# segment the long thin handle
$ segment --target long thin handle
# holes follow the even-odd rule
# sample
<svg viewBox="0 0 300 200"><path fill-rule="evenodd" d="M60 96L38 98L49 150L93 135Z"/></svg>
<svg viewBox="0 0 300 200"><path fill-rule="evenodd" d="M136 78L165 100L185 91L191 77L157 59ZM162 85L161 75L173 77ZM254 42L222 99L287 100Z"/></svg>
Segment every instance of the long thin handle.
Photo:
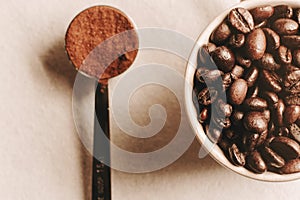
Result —
<svg viewBox="0 0 300 200"><path fill-rule="evenodd" d="M110 155L110 146L104 141L100 139L99 131L100 133L99 127L103 130L107 137L109 138L109 122L108 99L108 91L106 87L105 88L99 83L96 90L95 101L95 111L96 111L94 131L94 151L93 166L92 189L92 200L111 200L111 183L110 170L109 166L104 165L101 161L101 158L109 161ZM100 127L96 124L100 124ZM96 158L100 158L100 162L98 159Z"/></svg>

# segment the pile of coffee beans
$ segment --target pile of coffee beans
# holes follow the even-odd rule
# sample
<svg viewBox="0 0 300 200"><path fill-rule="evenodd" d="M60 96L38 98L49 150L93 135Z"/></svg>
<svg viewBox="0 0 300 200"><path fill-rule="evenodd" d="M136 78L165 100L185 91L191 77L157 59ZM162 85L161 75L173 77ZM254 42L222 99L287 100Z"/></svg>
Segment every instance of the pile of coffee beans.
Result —
<svg viewBox="0 0 300 200"><path fill-rule="evenodd" d="M261 173L269 171L281 174L287 174L300 172L300 62L300 9L291 7L287 5L278 5L276 6L261 6L249 10L242 8L234 8L217 28L212 32L209 43L199 49L197 69L194 78L194 90L197 96L199 111L199 121L203 126L209 139L217 143L231 163L237 166L243 166L255 173ZM225 99L220 97L225 93Z"/></svg>

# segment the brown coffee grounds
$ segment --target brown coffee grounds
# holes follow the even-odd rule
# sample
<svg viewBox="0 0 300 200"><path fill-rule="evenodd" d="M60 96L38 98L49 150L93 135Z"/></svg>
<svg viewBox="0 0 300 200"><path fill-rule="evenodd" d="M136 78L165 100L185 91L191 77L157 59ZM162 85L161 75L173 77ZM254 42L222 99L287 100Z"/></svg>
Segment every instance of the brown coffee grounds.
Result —
<svg viewBox="0 0 300 200"><path fill-rule="evenodd" d="M75 17L69 26L66 35L66 50L69 57L76 69L88 75L97 78L101 84L107 84L108 79L120 74L130 67L136 57L138 50L138 37L136 32L132 23L123 13L116 9L108 6L94 6L83 11Z"/></svg>

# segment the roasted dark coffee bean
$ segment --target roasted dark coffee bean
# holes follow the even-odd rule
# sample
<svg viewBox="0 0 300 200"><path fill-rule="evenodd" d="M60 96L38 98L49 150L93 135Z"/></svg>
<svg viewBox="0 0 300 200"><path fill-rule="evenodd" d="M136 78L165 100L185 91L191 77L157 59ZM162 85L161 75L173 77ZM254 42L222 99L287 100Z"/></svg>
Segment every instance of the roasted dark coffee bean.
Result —
<svg viewBox="0 0 300 200"><path fill-rule="evenodd" d="M250 98L249 98L244 101L244 105L245 109L255 111L261 111L265 110L268 106L267 101L259 97L252 97Z"/></svg>
<svg viewBox="0 0 300 200"><path fill-rule="evenodd" d="M237 66L236 64L230 73L233 80L236 80L242 77L244 72L244 68L238 65Z"/></svg>
<svg viewBox="0 0 300 200"><path fill-rule="evenodd" d="M275 114L274 118L276 122L276 125L279 126L283 126L284 118L285 105L282 99L279 99L278 102L277 106L274 112L274 116Z"/></svg>
<svg viewBox="0 0 300 200"><path fill-rule="evenodd" d="M282 44L292 49L300 48L300 35L289 35L287 36L283 36L281 39Z"/></svg>
<svg viewBox="0 0 300 200"><path fill-rule="evenodd" d="M268 122L271 120L271 114L270 110L266 110L268 109L264 110L263 109L263 113L262 111L263 115Z"/></svg>
<svg viewBox="0 0 300 200"><path fill-rule="evenodd" d="M226 103L221 99L220 98L217 102L217 108L216 108L218 116L223 117L230 117L232 113L232 107L231 105Z"/></svg>
<svg viewBox="0 0 300 200"><path fill-rule="evenodd" d="M261 75L262 80L265 84L266 87L276 93L277 93L281 92L282 88L279 82L279 80L276 74L273 72L266 70L262 70Z"/></svg>
<svg viewBox="0 0 300 200"><path fill-rule="evenodd" d="M298 31L299 26L297 22L291 19L283 18L277 20L273 23L273 27L272 25L274 31L281 35L293 35L297 33Z"/></svg>
<svg viewBox="0 0 300 200"><path fill-rule="evenodd" d="M248 68L252 65L252 61L251 60L244 57L239 53L236 53L236 60L237 64L238 64L243 67Z"/></svg>
<svg viewBox="0 0 300 200"><path fill-rule="evenodd" d="M300 159L293 159L295 160L291 160L286 163L280 170L281 173L284 174L290 174L300 172Z"/></svg>
<svg viewBox="0 0 300 200"><path fill-rule="evenodd" d="M232 26L243 33L249 33L254 27L254 21L252 16L250 12L247 10L243 8L236 8L232 10L231 11L228 16L228 19Z"/></svg>
<svg viewBox="0 0 300 200"><path fill-rule="evenodd" d="M280 18L291 18L293 15L293 10L290 6L286 5L279 5L274 7L274 13L272 17L272 20Z"/></svg>
<svg viewBox="0 0 300 200"><path fill-rule="evenodd" d="M211 104L216 100L218 92L216 92L218 91L212 88L208 89L210 88L204 88L203 90L199 92L198 97L198 101L200 105L202 105L207 106Z"/></svg>
<svg viewBox="0 0 300 200"><path fill-rule="evenodd" d="M293 105L286 107L286 108L284 112L284 119L286 123L286 124L290 124L295 123L298 118L299 118L300 114L300 106L294 105Z"/></svg>
<svg viewBox="0 0 300 200"><path fill-rule="evenodd" d="M260 152L261 152L261 155L263 159L264 159L268 166L271 166L276 168L280 168L284 166L285 164L285 160L270 148L268 147L263 147Z"/></svg>
<svg viewBox="0 0 300 200"><path fill-rule="evenodd" d="M205 83L212 83L219 79L221 79L221 75L224 73L217 69L213 70L208 70L202 73L200 77L197 77L200 82Z"/></svg>
<svg viewBox="0 0 300 200"><path fill-rule="evenodd" d="M253 67L255 66L251 67L248 71L245 76L245 78L244 78L247 83L248 87L252 87L255 83L257 79L259 74L259 70L255 67Z"/></svg>
<svg viewBox="0 0 300 200"><path fill-rule="evenodd" d="M224 89L228 89L232 83L232 78L230 73L224 73L226 74L222 75L222 81L223 87Z"/></svg>
<svg viewBox="0 0 300 200"><path fill-rule="evenodd" d="M291 50L284 46L280 46L277 51L277 56L275 56L279 59L277 59L280 64L282 64L287 65L292 63L292 54Z"/></svg>
<svg viewBox="0 0 300 200"><path fill-rule="evenodd" d="M202 123L204 123L207 119L208 121L209 115L208 107L207 109L206 107L202 109L199 115L199 122Z"/></svg>
<svg viewBox="0 0 300 200"><path fill-rule="evenodd" d="M300 82L300 69L293 71L287 74L284 78L284 87L288 89L289 90L293 89L293 86ZM296 92L294 93L299 93L300 91Z"/></svg>
<svg viewBox="0 0 300 200"><path fill-rule="evenodd" d="M218 68L224 72L228 72L231 71L235 64L235 56L232 51L225 46L219 46L221 47L217 47L211 54L213 59L215 63L218 67Z"/></svg>
<svg viewBox="0 0 300 200"><path fill-rule="evenodd" d="M297 142L300 142L300 129L299 125L295 124L291 124L289 128L290 132L290 133Z"/></svg>
<svg viewBox="0 0 300 200"><path fill-rule="evenodd" d="M268 22L266 19L265 21L263 21L257 24L255 24L254 29L263 28L265 28L267 26Z"/></svg>
<svg viewBox="0 0 300 200"><path fill-rule="evenodd" d="M262 29L256 29L247 35L245 43L245 52L248 58L252 60L258 60L262 58L265 52L267 43L265 35Z"/></svg>
<svg viewBox="0 0 300 200"><path fill-rule="evenodd" d="M208 44L203 46L203 48L205 48L209 54L217 48L215 44L210 42Z"/></svg>
<svg viewBox="0 0 300 200"><path fill-rule="evenodd" d="M246 160L246 164L248 168L252 171L256 173L262 173L266 171L267 169L267 167L259 152L258 151L254 151L252 152L251 152L249 156L247 156Z"/></svg>
<svg viewBox="0 0 300 200"><path fill-rule="evenodd" d="M269 18L273 15L274 12L274 8L271 6L260 6L262 7L257 7L251 10L250 11L250 12L252 15L255 22L258 23L263 21Z"/></svg>
<svg viewBox="0 0 300 200"><path fill-rule="evenodd" d="M267 47L268 51L272 51L278 48L279 48L280 44L280 37L276 32L269 28L263 28L263 30L265 34L267 41Z"/></svg>
<svg viewBox="0 0 300 200"><path fill-rule="evenodd" d="M259 66L264 69L274 71L279 69L280 67L280 66L274 59L273 55L269 53L265 53L261 59L259 61Z"/></svg>
<svg viewBox="0 0 300 200"><path fill-rule="evenodd" d="M261 133L268 129L268 120L265 118L263 113L262 112L252 111L248 113L244 116L243 122L244 126L248 131L257 133Z"/></svg>
<svg viewBox="0 0 300 200"><path fill-rule="evenodd" d="M257 146L260 146L264 144L268 137L269 132L267 131L269 130L265 130L265 131L261 133L257 142Z"/></svg>
<svg viewBox="0 0 300 200"><path fill-rule="evenodd" d="M289 105L300 105L300 93L298 94L292 94L288 96L284 97L286 98L284 99L286 104Z"/></svg>
<svg viewBox="0 0 300 200"><path fill-rule="evenodd" d="M257 146L258 141L260 136L258 133L253 133L255 134L244 134L243 142L245 150L249 152L251 152L255 150Z"/></svg>
<svg viewBox="0 0 300 200"><path fill-rule="evenodd" d="M229 89L228 96L229 94L229 99L232 104L238 105L242 104L246 96L248 88L247 86L247 82L243 79L239 79L235 80Z"/></svg>
<svg viewBox="0 0 300 200"><path fill-rule="evenodd" d="M246 162L245 159L245 157L243 153L241 153L236 144L233 144L228 150L228 152L230 160L234 165L239 166L244 166Z"/></svg>
<svg viewBox="0 0 300 200"><path fill-rule="evenodd" d="M205 131L206 129L206 134L210 141L214 143L217 143L220 139L222 135L221 130L222 129L216 128L211 128L207 125L206 124Z"/></svg>
<svg viewBox="0 0 300 200"><path fill-rule="evenodd" d="M210 39L211 39L212 42L216 44L220 44L224 43L226 39L228 39L231 34L231 31L229 27L226 23L227 22L224 22L218 26L211 35Z"/></svg>
<svg viewBox="0 0 300 200"><path fill-rule="evenodd" d="M279 99L276 93L268 91L264 91L262 94L262 96L267 102L270 109L276 108L277 106L278 101Z"/></svg>
<svg viewBox="0 0 300 200"><path fill-rule="evenodd" d="M293 61L296 66L300 67L300 49L297 49L293 51Z"/></svg>
<svg viewBox="0 0 300 200"><path fill-rule="evenodd" d="M238 33L240 34L235 34L230 37L229 40L229 45L233 47L234 48L239 48L243 46L245 42L245 35L243 34Z"/></svg>
<svg viewBox="0 0 300 200"><path fill-rule="evenodd" d="M244 112L236 110L234 110L231 116L231 119L233 124L237 125L241 124L244 116Z"/></svg>
<svg viewBox="0 0 300 200"><path fill-rule="evenodd" d="M287 137L276 137L270 144L270 148L275 151L275 152L286 160L290 160L294 159L299 158L300 151L300 147L298 143L292 139L291 139Z"/></svg>

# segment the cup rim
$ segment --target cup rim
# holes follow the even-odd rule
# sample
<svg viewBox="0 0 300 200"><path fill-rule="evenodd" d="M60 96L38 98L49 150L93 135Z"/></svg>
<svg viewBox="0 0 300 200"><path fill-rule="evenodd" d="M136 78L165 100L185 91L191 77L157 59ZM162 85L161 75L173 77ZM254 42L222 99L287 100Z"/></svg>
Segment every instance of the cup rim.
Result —
<svg viewBox="0 0 300 200"><path fill-rule="evenodd" d="M217 146L219 145L214 144L209 140L204 132L202 125L198 121L197 116L197 112L195 106L193 102L193 86L194 74L196 70L197 62L197 57L198 51L200 47L208 42L210 35L213 31L224 19L233 8L242 7L248 9L256 7L265 5L269 5L274 6L283 4L292 6L293 7L300 7L300 0L268 0L264 1L256 0L250 0L241 2L227 9L217 16L214 20L210 22L206 28L202 32L197 39L188 60L185 72L185 82L184 93L185 107L190 125L194 132L198 141L201 145L208 153L212 158L224 167L241 175L249 178L261 181L272 182L283 182L292 181L296 180L300 178L300 173L288 174L278 174L270 172L266 172L262 174L256 174L250 171L243 167L234 166L224 155L222 150Z"/></svg>

